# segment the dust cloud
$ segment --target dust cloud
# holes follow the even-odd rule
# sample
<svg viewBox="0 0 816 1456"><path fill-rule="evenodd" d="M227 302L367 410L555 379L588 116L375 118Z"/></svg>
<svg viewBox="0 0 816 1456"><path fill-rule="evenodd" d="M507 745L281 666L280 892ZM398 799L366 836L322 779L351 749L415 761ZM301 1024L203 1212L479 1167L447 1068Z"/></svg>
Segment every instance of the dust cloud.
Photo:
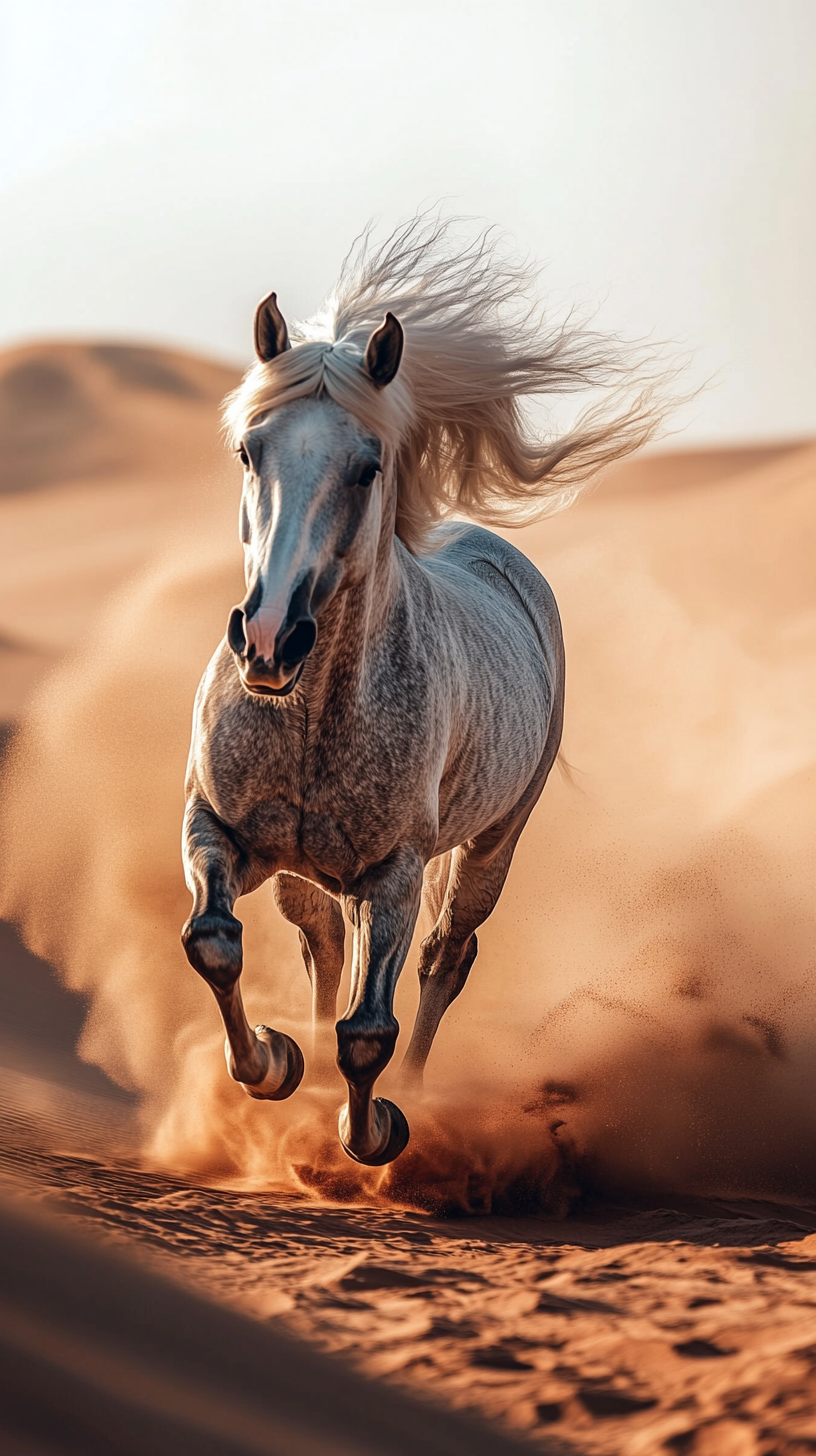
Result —
<svg viewBox="0 0 816 1456"><path fill-rule="evenodd" d="M345 1159L335 1137L342 1079L319 1077L309 1038L309 989L294 930L276 915L268 886L238 903L245 930L245 993L248 1015L296 1035L307 1057L307 1080L288 1104L251 1102L227 1075L215 1001L185 961L178 935L190 905L179 862L183 785L194 687L242 590L239 547L221 531L182 540L119 595L79 653L43 685L22 722L3 785L3 915L20 923L28 946L54 964L68 986L92 998L80 1054L140 1096L140 1146L147 1164L237 1187L297 1189L316 1196L454 1211L563 1206L578 1188L794 1197L816 1195L814 883L816 556L816 448L807 447L770 459L743 457L737 475L677 479L669 457L653 461L648 490L628 488L625 471L571 513L512 536L552 581L563 615L569 668L564 750L573 774L554 774L521 842L503 899L480 933L480 952L468 986L443 1022L429 1065L427 1101L415 1104L397 1091L398 1056L380 1086L403 1104L413 1128L410 1148L391 1169L363 1170ZM411 959L398 987L397 1013L406 1042L417 994Z"/></svg>

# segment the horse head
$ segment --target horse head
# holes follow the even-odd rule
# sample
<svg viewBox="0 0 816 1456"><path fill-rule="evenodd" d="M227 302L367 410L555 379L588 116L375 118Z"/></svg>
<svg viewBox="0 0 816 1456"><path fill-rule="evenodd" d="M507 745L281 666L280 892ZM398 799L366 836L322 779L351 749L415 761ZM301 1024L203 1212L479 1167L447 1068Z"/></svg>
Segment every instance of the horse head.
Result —
<svg viewBox="0 0 816 1456"><path fill-rule="evenodd" d="M240 514L247 596L230 614L227 635L244 687L253 694L282 697L291 692L317 640L319 615L339 592L360 583L374 562L382 518L382 441L324 392L286 403L268 412L245 431L238 451L245 470ZM382 389L395 378L402 354L403 330L390 312L371 336L359 367L376 389ZM260 360L267 363L291 348L287 328L273 293L261 302L255 316L255 347Z"/></svg>

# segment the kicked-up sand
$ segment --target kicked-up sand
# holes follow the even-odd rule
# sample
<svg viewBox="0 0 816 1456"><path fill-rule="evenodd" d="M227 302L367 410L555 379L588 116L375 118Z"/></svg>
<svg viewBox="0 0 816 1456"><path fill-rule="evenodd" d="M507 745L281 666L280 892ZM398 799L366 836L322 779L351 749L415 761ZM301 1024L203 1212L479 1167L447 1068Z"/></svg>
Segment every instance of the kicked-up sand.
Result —
<svg viewBox="0 0 816 1456"><path fill-rule="evenodd" d="M564 772L554 774L526 831L467 988L446 1017L430 1058L426 1101L402 1100L413 1131L408 1151L388 1170L357 1169L339 1150L334 1126L343 1086L310 1057L307 984L293 930L278 920L265 890L238 904L246 929L247 1011L298 1036L307 1057L307 1080L289 1104L252 1103L226 1076L216 1007L185 961L177 937L188 908L178 857L182 786L194 687L241 591L237 469L218 452L215 403L232 378L198 359L122 347L130 365L87 345L6 355L2 380L23 366L60 368L67 379L48 438L20 447L0 505L0 644L20 670L5 675L5 717L20 722L3 787L3 914L20 925L28 952L4 930L2 1055L8 1174L16 1186L207 1296L345 1356L370 1376L479 1413L554 1452L798 1453L816 1449L816 1127L813 956L816 446L657 454L620 468L569 513L511 536L552 581L563 617L569 665ZM412 962L406 965L395 1008L405 1035L417 1000Z"/></svg>

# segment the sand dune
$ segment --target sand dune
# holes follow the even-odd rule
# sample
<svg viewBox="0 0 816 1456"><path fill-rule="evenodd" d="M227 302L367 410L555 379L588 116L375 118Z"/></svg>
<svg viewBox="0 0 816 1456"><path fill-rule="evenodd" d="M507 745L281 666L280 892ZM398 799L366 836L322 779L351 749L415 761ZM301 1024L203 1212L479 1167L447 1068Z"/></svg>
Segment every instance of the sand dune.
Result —
<svg viewBox="0 0 816 1456"><path fill-rule="evenodd" d="M214 416L225 393L238 382L238 372L220 363L180 352L115 342L80 344L54 341L28 345L4 351L0 359L0 493L25 493L72 481L102 480L108 489L142 471L166 468L170 458L182 465L189 451L200 463L212 439Z"/></svg>
<svg viewBox="0 0 816 1456"><path fill-rule="evenodd" d="M567 777L554 776L524 836L501 904L483 932L472 981L446 1017L431 1060L427 1102L408 1106L413 1141L403 1159L382 1173L354 1168L338 1153L333 1125L341 1088L307 1082L291 1103L258 1107L225 1078L216 1012L177 944L188 903L177 858L182 782L193 688L241 589L236 468L218 454L214 399L232 380L193 360L143 350L135 370L89 346L15 355L15 367L56 363L88 397L69 430L56 384L53 433L17 449L11 488L0 499L0 633L27 665L4 699L10 716L37 681L4 789L4 913L22 923L30 951L7 941L4 982L11 1027L3 1044L12 1162L39 1199L63 1200L114 1238L157 1249L180 1279L261 1319L281 1320L381 1377L426 1386L571 1452L790 1453L808 1450L814 1210L816 1199L813 940L816 447L806 444L647 456L619 469L572 512L514 536L553 582L564 620L568 656ZM260 891L238 907L246 926L248 1011L304 1038L309 996L295 937ZM407 1030L417 993L411 964L400 984L396 1014ZM75 1061L79 993L90 1012ZM470 1213L460 1232L428 1215ZM42 1036L31 1030L34 999L44 1010ZM164 367L187 383L158 386Z"/></svg>
<svg viewBox="0 0 816 1456"><path fill-rule="evenodd" d="M0 356L0 721L12 719L39 678L88 630L102 602L204 508L212 517L215 499L226 499L225 478L230 472L218 435L218 408L225 393L238 382L238 372L218 363L179 353L115 343L82 344L31 344Z"/></svg>

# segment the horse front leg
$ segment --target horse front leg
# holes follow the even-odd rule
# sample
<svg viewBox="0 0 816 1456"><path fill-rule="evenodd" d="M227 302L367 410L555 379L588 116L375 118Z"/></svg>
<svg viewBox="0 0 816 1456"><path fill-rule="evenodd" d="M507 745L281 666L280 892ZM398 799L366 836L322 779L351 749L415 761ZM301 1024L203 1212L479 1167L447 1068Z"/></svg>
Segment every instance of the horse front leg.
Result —
<svg viewBox="0 0 816 1456"><path fill-rule="evenodd" d="M262 1024L251 1030L247 1021L239 985L243 965L241 925L231 911L238 896L260 883L262 877L250 873L242 855L209 805L197 801L189 806L185 816L183 848L186 878L194 900L192 914L182 930L182 942L190 964L212 988L226 1031L225 1053L229 1072L252 1098L282 1100L295 1091L303 1076L304 1063L299 1047L290 1037Z"/></svg>
<svg viewBox="0 0 816 1456"><path fill-rule="evenodd" d="M340 1114L339 1131L342 1147L355 1161L376 1167L391 1162L404 1150L410 1136L407 1121L399 1108L386 1099L372 1097L375 1081L391 1059L400 1028L393 1014L394 989L409 948L421 902L423 865L415 851L404 849L364 876L347 903L354 930L351 995L347 1013L337 1024L338 1066L348 1085L348 1102Z"/></svg>

